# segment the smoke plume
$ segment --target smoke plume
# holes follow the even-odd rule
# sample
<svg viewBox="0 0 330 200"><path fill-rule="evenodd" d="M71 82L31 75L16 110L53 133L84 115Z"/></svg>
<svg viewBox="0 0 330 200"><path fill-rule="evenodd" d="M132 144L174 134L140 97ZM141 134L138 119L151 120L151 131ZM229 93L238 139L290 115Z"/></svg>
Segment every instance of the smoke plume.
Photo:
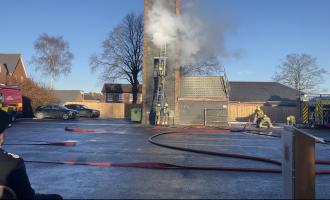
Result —
<svg viewBox="0 0 330 200"><path fill-rule="evenodd" d="M158 47L166 43L169 48L168 56L175 56L179 66L193 65L195 64L202 63L214 58L223 56L227 54L224 47L224 34L226 26L224 22L215 21L202 16L199 12L196 12L195 5L191 4L185 4L188 8L182 11L182 15L177 16L174 11L172 6L171 10L168 5L170 1L164 0L155 0L148 14L148 22L146 30L151 41Z"/></svg>

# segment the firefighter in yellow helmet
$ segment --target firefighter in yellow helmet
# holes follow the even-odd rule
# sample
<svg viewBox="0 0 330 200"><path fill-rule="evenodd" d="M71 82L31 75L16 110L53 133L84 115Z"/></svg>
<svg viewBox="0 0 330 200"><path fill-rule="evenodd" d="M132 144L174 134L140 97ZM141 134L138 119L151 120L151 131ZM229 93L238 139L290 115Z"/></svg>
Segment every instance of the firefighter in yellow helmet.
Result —
<svg viewBox="0 0 330 200"><path fill-rule="evenodd" d="M259 106L257 106L255 112L253 123L257 123L259 119L260 119L264 116L264 112L261 110Z"/></svg>
<svg viewBox="0 0 330 200"><path fill-rule="evenodd" d="M169 105L167 101L166 101L164 105L164 116L163 125L168 125L169 123Z"/></svg>
<svg viewBox="0 0 330 200"><path fill-rule="evenodd" d="M257 124L257 128L265 128L267 127L263 124L267 123L268 124L268 128L272 128L273 126L270 118L261 110L259 106L258 106L255 111L254 121L253 122Z"/></svg>
<svg viewBox="0 0 330 200"><path fill-rule="evenodd" d="M156 125L159 125L160 124L161 112L161 105L162 104L158 103L157 102L155 110L156 112Z"/></svg>
<svg viewBox="0 0 330 200"><path fill-rule="evenodd" d="M163 76L164 74L164 68L160 63L159 65L159 69L158 67L159 75L159 76Z"/></svg>
<svg viewBox="0 0 330 200"><path fill-rule="evenodd" d="M290 114L287 118L287 125L291 126L295 126L296 125L296 121L295 116L291 115Z"/></svg>

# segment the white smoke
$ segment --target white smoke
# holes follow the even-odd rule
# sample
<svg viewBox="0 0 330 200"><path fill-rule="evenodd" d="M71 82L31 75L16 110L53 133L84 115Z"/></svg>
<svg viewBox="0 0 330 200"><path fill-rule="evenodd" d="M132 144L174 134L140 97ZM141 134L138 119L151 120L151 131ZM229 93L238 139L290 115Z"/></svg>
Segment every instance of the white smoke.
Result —
<svg viewBox="0 0 330 200"><path fill-rule="evenodd" d="M168 53L178 57L177 61L180 66L201 63L213 58L221 56L221 54L226 54L224 46L224 23L220 22L215 22L210 19L205 19L193 9L184 10L180 16L176 15L173 9L169 9L169 1L165 0L155 0L148 14L148 22L146 31L152 42L159 47L165 44L173 48Z"/></svg>

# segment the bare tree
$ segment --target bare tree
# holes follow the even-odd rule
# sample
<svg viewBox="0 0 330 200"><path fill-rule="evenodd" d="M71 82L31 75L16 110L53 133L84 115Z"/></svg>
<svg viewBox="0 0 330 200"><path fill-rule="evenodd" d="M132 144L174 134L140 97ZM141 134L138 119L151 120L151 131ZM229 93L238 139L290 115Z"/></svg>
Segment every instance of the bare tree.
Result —
<svg viewBox="0 0 330 200"><path fill-rule="evenodd" d="M92 71L99 69L101 70L100 74L101 74L100 78L104 81L110 81L112 82L118 79L125 79L132 85L133 103L135 104L137 100L137 97L139 81L141 79L140 74L142 67L143 45L143 15L138 15L131 13L126 15L122 21L110 32L108 36L103 42L103 53L99 55L93 54L90 59L90 64Z"/></svg>
<svg viewBox="0 0 330 200"><path fill-rule="evenodd" d="M286 58L278 67L280 71L275 73L274 78L273 76L274 81L278 82L296 89L302 91L308 92L314 90L320 84L324 81L323 76L328 72L324 69L319 67L316 62L317 59L308 54L297 54L293 53L295 54L290 54L286 56Z"/></svg>
<svg viewBox="0 0 330 200"><path fill-rule="evenodd" d="M68 75L71 71L71 62L74 56L69 50L69 46L68 42L64 41L63 36L50 36L47 34L43 34L38 38L34 44L35 54L31 59L30 63L35 66L35 70L41 71L43 75L47 77L50 76L50 87L53 88L53 83L61 74Z"/></svg>
<svg viewBox="0 0 330 200"><path fill-rule="evenodd" d="M224 71L224 67L219 61L217 58L210 58L209 60L202 62L188 65L182 66L182 71L183 75L221 75Z"/></svg>

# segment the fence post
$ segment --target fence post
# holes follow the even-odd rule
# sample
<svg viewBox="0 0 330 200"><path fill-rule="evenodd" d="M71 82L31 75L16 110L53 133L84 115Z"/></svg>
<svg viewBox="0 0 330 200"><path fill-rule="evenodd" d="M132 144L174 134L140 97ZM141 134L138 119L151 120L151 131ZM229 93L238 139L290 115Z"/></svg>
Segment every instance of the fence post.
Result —
<svg viewBox="0 0 330 200"><path fill-rule="evenodd" d="M283 150L282 169L283 183L284 199L315 199L315 137L307 133L295 128L291 127L286 127L284 132L282 135Z"/></svg>

